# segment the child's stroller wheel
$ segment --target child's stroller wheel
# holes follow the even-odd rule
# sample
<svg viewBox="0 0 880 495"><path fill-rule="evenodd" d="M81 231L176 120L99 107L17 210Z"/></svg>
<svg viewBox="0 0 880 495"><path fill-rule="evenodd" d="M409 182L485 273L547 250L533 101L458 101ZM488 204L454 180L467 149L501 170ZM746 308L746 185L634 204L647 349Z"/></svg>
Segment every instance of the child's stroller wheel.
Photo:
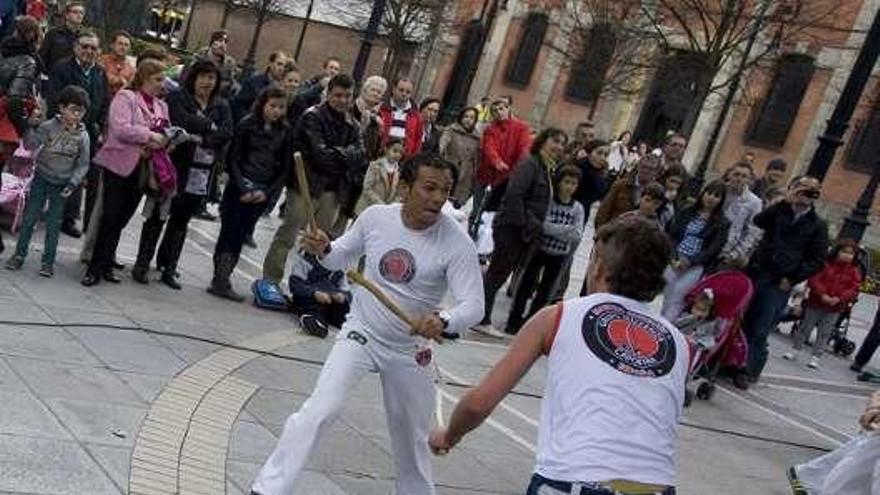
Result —
<svg viewBox="0 0 880 495"><path fill-rule="evenodd" d="M711 399L715 392L715 384L710 382L702 382L698 387L696 392L696 396L698 399L707 401Z"/></svg>
<svg viewBox="0 0 880 495"><path fill-rule="evenodd" d="M694 392L689 389L686 388L685 393L684 407L689 408L692 404L694 397Z"/></svg>

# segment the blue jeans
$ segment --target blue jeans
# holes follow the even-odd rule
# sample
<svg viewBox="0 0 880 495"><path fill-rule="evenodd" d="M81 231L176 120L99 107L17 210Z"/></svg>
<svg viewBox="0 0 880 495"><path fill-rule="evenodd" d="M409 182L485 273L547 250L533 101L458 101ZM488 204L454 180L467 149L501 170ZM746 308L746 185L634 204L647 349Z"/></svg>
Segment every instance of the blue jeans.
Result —
<svg viewBox="0 0 880 495"><path fill-rule="evenodd" d="M562 482L546 478L536 473L532 478L529 486L526 495L561 495L565 494L576 495L627 495L620 492L604 487L597 483L581 483L581 487L579 491L572 491L572 483L568 482ZM655 495L675 495L675 488L669 488Z"/></svg>
<svg viewBox="0 0 880 495"><path fill-rule="evenodd" d="M53 184L37 173L31 182L19 236L14 255L23 258L27 256L32 235L47 200L49 204L48 212L45 216L45 238L42 265L53 265L56 257L57 247L62 220L65 201L61 194L66 184Z"/></svg>
<svg viewBox="0 0 880 495"><path fill-rule="evenodd" d="M760 376L765 366L768 356L768 336L778 324L790 295L790 291L783 291L779 286L778 280L761 276L753 277L755 291L752 301L744 319L744 330L749 346L747 371L750 376L756 379Z"/></svg>

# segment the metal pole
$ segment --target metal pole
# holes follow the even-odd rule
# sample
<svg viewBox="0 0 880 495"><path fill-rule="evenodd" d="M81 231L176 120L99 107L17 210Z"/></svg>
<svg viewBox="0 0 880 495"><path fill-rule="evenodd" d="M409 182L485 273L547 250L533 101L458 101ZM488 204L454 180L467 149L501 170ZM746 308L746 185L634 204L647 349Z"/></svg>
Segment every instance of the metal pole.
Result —
<svg viewBox="0 0 880 495"><path fill-rule="evenodd" d="M824 134L818 138L819 145L813 156L806 174L817 178L823 181L833 160L837 149L843 143L842 138L847 129L856 106L862 95L867 82L880 53L880 11L875 16L852 70L843 89L834 111L828 123Z"/></svg>
<svg viewBox="0 0 880 495"><path fill-rule="evenodd" d="M722 129L732 105L749 61L749 57L760 33L767 13L774 0L764 0L753 25L738 67L729 85L718 117L711 133L703 155L694 176L694 188L697 192L702 188L708 168Z"/></svg>
<svg viewBox="0 0 880 495"><path fill-rule="evenodd" d="M192 23L195 12L196 0L190 0L190 7L185 28L181 45L183 49L187 49L191 28Z"/></svg>
<svg viewBox="0 0 880 495"><path fill-rule="evenodd" d="M376 36L386 8L386 0L374 0L372 12L366 29L364 35L358 55L353 68L352 76L358 86L363 78L374 40Z"/></svg>
<svg viewBox="0 0 880 495"><path fill-rule="evenodd" d="M850 239L860 242L866 229L870 223L868 219L880 181L880 161L874 163L870 180L863 191L861 196L851 213L847 216L841 229L838 235L838 239Z"/></svg>
<svg viewBox="0 0 880 495"><path fill-rule="evenodd" d="M299 63L299 60L307 28L309 26L314 4L314 0L310 0L307 9L306 15L303 21L303 25L299 36L294 55L294 59Z"/></svg>

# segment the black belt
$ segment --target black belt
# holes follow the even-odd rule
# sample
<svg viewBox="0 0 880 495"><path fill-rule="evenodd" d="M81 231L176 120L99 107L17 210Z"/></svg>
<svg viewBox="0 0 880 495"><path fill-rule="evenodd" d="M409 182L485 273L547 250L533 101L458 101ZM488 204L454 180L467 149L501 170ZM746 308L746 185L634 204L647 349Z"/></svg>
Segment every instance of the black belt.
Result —
<svg viewBox="0 0 880 495"><path fill-rule="evenodd" d="M540 486L548 486L556 490L573 495L630 495L604 486L599 482L581 482L577 483L554 480L544 477L539 474L535 473L532 478L532 484L536 483ZM675 495L676 492L674 487L669 487L652 495ZM571 491L576 488L575 484L580 485L580 490L576 492Z"/></svg>

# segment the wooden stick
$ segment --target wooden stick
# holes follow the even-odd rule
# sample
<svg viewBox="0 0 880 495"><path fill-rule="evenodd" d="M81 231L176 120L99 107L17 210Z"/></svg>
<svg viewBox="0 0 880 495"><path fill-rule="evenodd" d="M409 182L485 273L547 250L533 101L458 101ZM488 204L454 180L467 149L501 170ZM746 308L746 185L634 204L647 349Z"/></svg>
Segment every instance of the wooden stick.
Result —
<svg viewBox="0 0 880 495"><path fill-rule="evenodd" d="M294 159L295 171L299 187L299 192L303 197L303 202L309 227L313 230L317 229L317 224L315 216L315 211L311 196L305 164L301 152L298 151L294 153ZM288 207L295 207L293 204Z"/></svg>
<svg viewBox="0 0 880 495"><path fill-rule="evenodd" d="M366 278L359 272L355 270L348 270L347 275L353 283L359 285L369 291L381 303L402 321L406 323L411 329L415 329L415 322L393 301L377 286Z"/></svg>

